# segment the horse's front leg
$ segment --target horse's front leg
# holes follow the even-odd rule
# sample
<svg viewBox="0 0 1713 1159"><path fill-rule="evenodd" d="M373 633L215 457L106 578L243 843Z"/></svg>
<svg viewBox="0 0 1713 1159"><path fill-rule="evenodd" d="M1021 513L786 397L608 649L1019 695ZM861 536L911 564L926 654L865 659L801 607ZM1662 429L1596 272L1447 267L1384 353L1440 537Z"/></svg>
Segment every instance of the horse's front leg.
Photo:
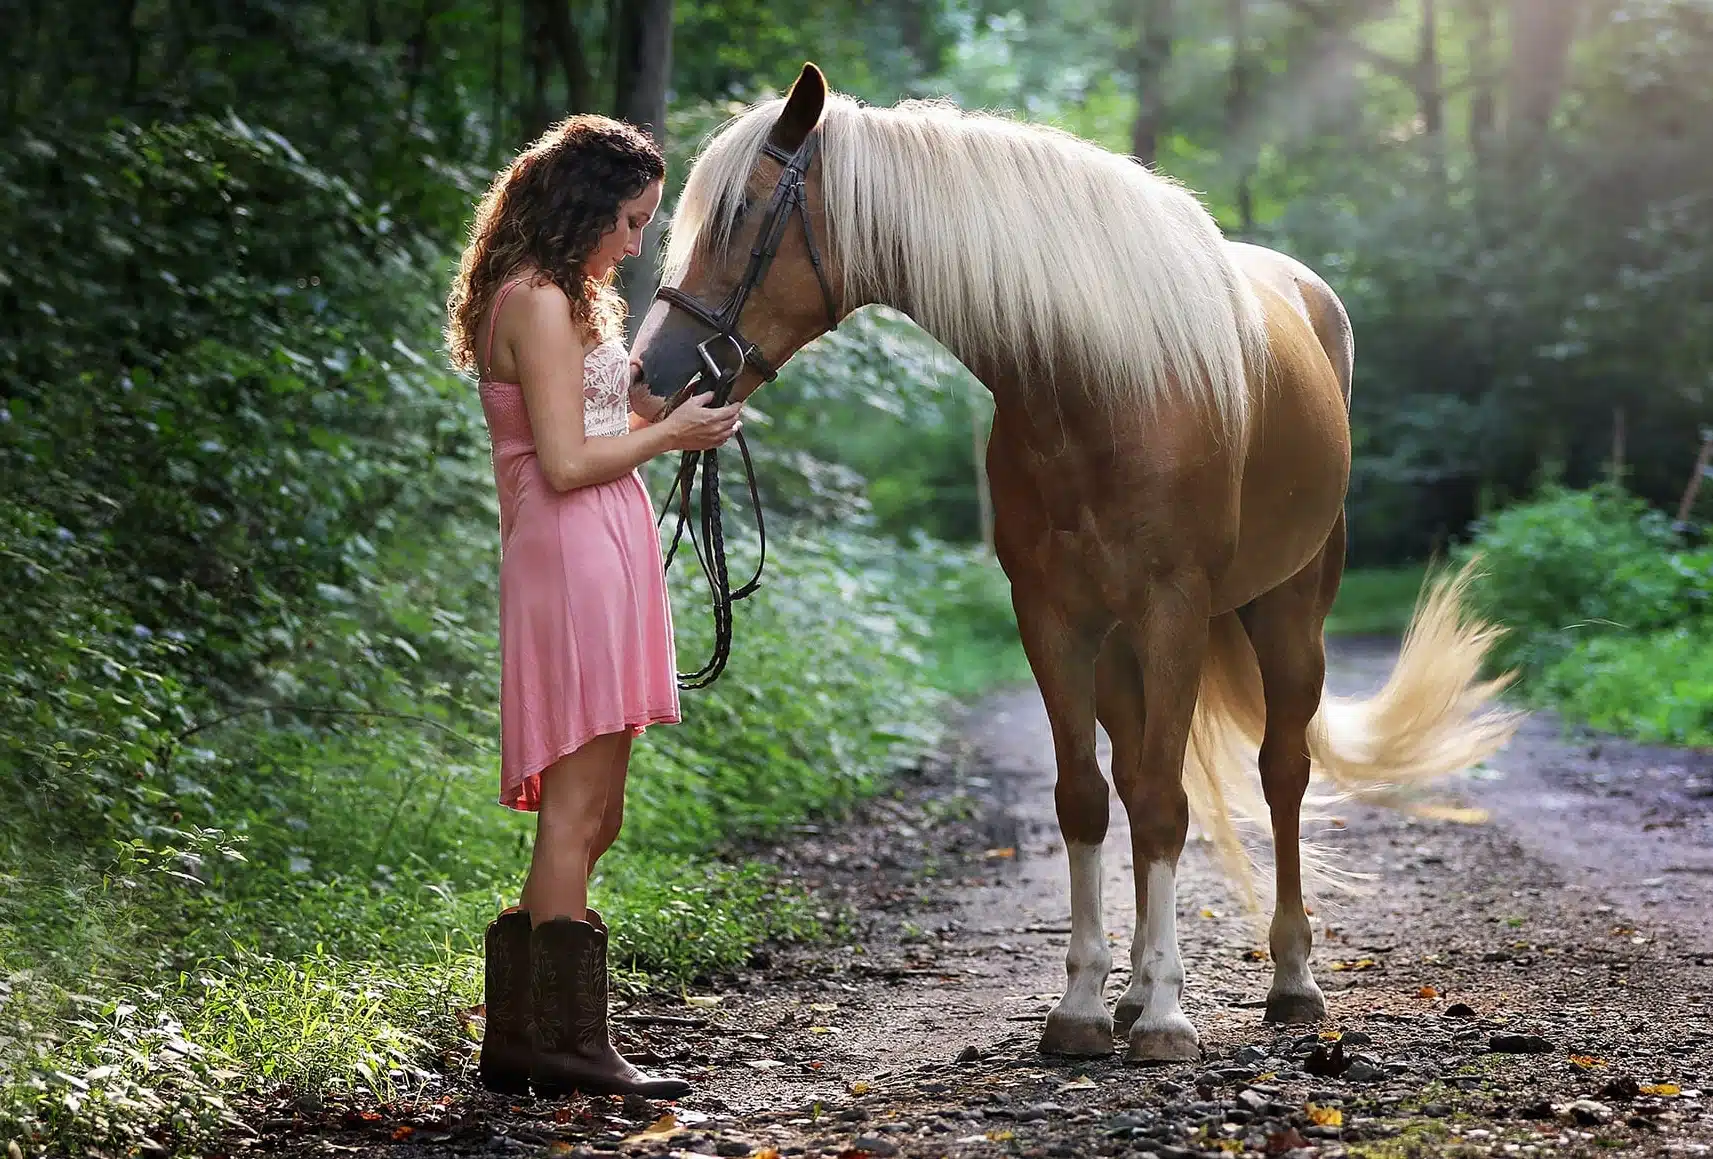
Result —
<svg viewBox="0 0 1713 1159"><path fill-rule="evenodd" d="M1071 925L1064 994L1049 1014L1039 1048L1044 1053L1099 1057L1113 1052L1112 1021L1103 991L1112 966L1102 916L1102 847L1109 821L1109 788L1097 764L1094 699L1094 665L1100 634L1085 625L1075 625L1047 598L1023 586L1014 586L1013 595L1021 637L1049 716L1057 764L1055 807L1069 862Z"/></svg>
<svg viewBox="0 0 1713 1159"><path fill-rule="evenodd" d="M1157 584L1139 610L1137 621L1119 629L1133 650L1131 671L1136 705L1134 725L1114 734L1114 781L1129 818L1137 899L1131 981L1118 1006L1118 1022L1126 1028L1130 1061L1180 1060L1200 1058L1199 1036L1180 1004L1185 975L1176 937L1176 871L1188 829L1188 803L1182 782L1184 758L1209 633L1205 589L1193 584Z"/></svg>

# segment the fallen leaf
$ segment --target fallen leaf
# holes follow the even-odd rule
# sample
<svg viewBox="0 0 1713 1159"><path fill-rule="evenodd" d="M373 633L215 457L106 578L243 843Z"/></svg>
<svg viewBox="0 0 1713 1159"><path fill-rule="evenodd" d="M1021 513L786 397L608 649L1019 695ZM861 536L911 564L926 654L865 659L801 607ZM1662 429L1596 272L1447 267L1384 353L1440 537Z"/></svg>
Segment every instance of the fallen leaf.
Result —
<svg viewBox="0 0 1713 1159"><path fill-rule="evenodd" d="M820 1060L815 1060L806 1064L808 1068L814 1071L819 1071L824 1066L824 1062Z"/></svg>
<svg viewBox="0 0 1713 1159"><path fill-rule="evenodd" d="M839 1006L835 1003L813 1003L809 1005L809 1009L814 1012L821 1013L836 1011Z"/></svg>
<svg viewBox="0 0 1713 1159"><path fill-rule="evenodd" d="M984 851L983 857L988 860L1007 859L1015 858L1017 850L1013 847L1004 847L1002 848L995 848Z"/></svg>
<svg viewBox="0 0 1713 1159"><path fill-rule="evenodd" d="M1267 1155L1280 1155L1309 1146L1308 1142L1292 1125L1283 1131L1267 1136L1265 1151Z"/></svg>
<svg viewBox="0 0 1713 1159"><path fill-rule="evenodd" d="M1358 971L1371 969L1377 966L1376 960L1368 957L1347 961L1334 961L1329 968L1334 971Z"/></svg>
<svg viewBox="0 0 1713 1159"><path fill-rule="evenodd" d="M687 995L684 999L686 1005L705 1008L714 1007L722 1001L722 996L716 995L699 996L695 995Z"/></svg>
<svg viewBox="0 0 1713 1159"><path fill-rule="evenodd" d="M808 1028L808 1032L812 1034L827 1034L832 1032L832 1028L824 1026L812 1026Z"/></svg>
<svg viewBox="0 0 1713 1159"><path fill-rule="evenodd" d="M1417 997L1424 999L1434 999L1440 996L1439 991L1432 986L1424 985L1417 992Z"/></svg>
<svg viewBox="0 0 1713 1159"><path fill-rule="evenodd" d="M1246 960L1258 962L1265 962L1268 958L1268 951L1253 948L1245 951L1244 956Z"/></svg>
<svg viewBox="0 0 1713 1159"><path fill-rule="evenodd" d="M1210 908L1203 908L1200 912L1200 916L1205 919L1213 919L1219 916L1217 912Z"/></svg>
<svg viewBox="0 0 1713 1159"><path fill-rule="evenodd" d="M548 1145L547 1152L550 1155L571 1155L574 1149L572 1145L562 1140L555 1140Z"/></svg>
<svg viewBox="0 0 1713 1159"><path fill-rule="evenodd" d="M1591 1055L1570 1054L1569 1058L1572 1064L1580 1070L1589 1070L1606 1065L1605 1060Z"/></svg>
<svg viewBox="0 0 1713 1159"><path fill-rule="evenodd" d="M1092 1079L1085 1075L1081 1075L1068 1082L1059 1086L1056 1091L1060 1092L1094 1089L1097 1085Z"/></svg>
<svg viewBox="0 0 1713 1159"><path fill-rule="evenodd" d="M400 1125L393 1130L391 1137L394 1141L402 1141L408 1138L415 1132L415 1127L408 1125Z"/></svg>
<svg viewBox="0 0 1713 1159"><path fill-rule="evenodd" d="M664 1139L678 1132L682 1128L674 1113L668 1112L642 1131L625 1139L624 1144L643 1143Z"/></svg>
<svg viewBox="0 0 1713 1159"><path fill-rule="evenodd" d="M1313 1124L1320 1126L1339 1127L1343 1126L1343 1117L1342 1110L1338 1108L1323 1107L1310 1103L1305 1106L1306 1113Z"/></svg>
<svg viewBox="0 0 1713 1159"><path fill-rule="evenodd" d="M1659 1083L1661 1084L1643 1085L1639 1088L1642 1094L1660 1097L1677 1097L1681 1092L1681 1087L1674 1083Z"/></svg>
<svg viewBox="0 0 1713 1159"><path fill-rule="evenodd" d="M849 1084L849 1089L850 1093L860 1096L869 1092L871 1088L871 1084L864 1080L855 1080Z"/></svg>
<svg viewBox="0 0 1713 1159"><path fill-rule="evenodd" d="M1337 1030L1325 1030L1318 1033L1319 1037L1322 1041L1335 1042L1342 1038L1342 1032Z"/></svg>
<svg viewBox="0 0 1713 1159"><path fill-rule="evenodd" d="M358 1116L362 1121L369 1122L379 1121L382 1117L380 1113L373 1111L364 1110L358 1112Z"/></svg>
<svg viewBox="0 0 1713 1159"><path fill-rule="evenodd" d="M753 1059L751 1060L745 1060L745 1065L751 1068L764 1071L778 1068L785 1065L783 1062L771 1059Z"/></svg>
<svg viewBox="0 0 1713 1159"><path fill-rule="evenodd" d="M755 1152L750 1159L780 1159L780 1154L774 1147L767 1147Z"/></svg>
<svg viewBox="0 0 1713 1159"><path fill-rule="evenodd" d="M1015 1137L1015 1133L1011 1130L1007 1129L998 1130L987 1132L985 1137L989 1140L995 1142L1006 1142L1011 1140Z"/></svg>

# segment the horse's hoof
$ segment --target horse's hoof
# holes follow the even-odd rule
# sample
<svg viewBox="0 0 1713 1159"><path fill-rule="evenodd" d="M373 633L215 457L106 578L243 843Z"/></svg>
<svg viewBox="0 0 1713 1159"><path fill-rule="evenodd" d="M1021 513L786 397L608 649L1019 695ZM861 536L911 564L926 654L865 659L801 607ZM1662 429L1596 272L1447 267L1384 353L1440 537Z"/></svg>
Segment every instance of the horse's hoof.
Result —
<svg viewBox="0 0 1713 1159"><path fill-rule="evenodd" d="M1308 1024L1322 1021L1328 1013L1324 997L1317 988L1307 993L1285 992L1269 993L1264 1016L1265 1023Z"/></svg>
<svg viewBox="0 0 1713 1159"><path fill-rule="evenodd" d="M1133 1004L1121 998L1115 1009L1113 1018L1115 1033L1120 1036L1127 1036L1132 1026L1142 1014L1144 1010L1143 1004L1138 1002Z"/></svg>
<svg viewBox="0 0 1713 1159"><path fill-rule="evenodd" d="M1130 1062L1163 1062L1200 1060L1202 1054L1197 1033L1183 1013L1177 1013L1158 1026L1151 1027L1133 1026L1129 1032L1126 1060Z"/></svg>
<svg viewBox="0 0 1713 1159"><path fill-rule="evenodd" d="M1113 1020L1103 1012L1095 1015L1063 1013L1056 1008L1048 1016L1039 1048L1040 1053L1081 1057L1102 1057L1114 1053Z"/></svg>

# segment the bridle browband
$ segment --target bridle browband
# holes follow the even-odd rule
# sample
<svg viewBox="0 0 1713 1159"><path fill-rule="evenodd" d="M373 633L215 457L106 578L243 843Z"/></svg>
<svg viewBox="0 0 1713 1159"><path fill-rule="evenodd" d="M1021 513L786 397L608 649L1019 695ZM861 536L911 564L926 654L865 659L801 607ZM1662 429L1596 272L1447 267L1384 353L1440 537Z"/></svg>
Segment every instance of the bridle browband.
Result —
<svg viewBox="0 0 1713 1159"><path fill-rule="evenodd" d="M670 400L668 411L687 398L699 382L712 387L712 406L725 406L736 381L747 365L771 382L779 373L755 344L741 335L737 323L751 293L763 282L777 254L790 216L800 216L808 256L823 296L829 330L838 328L837 304L811 227L806 200L806 174L819 145L819 131L812 131L793 154L768 141L762 152L784 166L756 237L743 278L716 310L676 287L660 286L655 297L681 310L715 333L695 346L703 368ZM691 493L698 463L702 469L701 536L692 531L690 539L712 594L715 637L711 658L695 673L677 675L678 688L688 690L708 687L724 671L732 647L732 605L758 589L766 554L765 524L751 457L741 431L736 435L757 524L761 552L753 577L736 591L731 590L725 554L717 450L683 452L675 481L664 502L657 528L678 497L679 519L664 561L669 568L690 519ZM737 357L728 368L713 356L713 346L727 342Z"/></svg>

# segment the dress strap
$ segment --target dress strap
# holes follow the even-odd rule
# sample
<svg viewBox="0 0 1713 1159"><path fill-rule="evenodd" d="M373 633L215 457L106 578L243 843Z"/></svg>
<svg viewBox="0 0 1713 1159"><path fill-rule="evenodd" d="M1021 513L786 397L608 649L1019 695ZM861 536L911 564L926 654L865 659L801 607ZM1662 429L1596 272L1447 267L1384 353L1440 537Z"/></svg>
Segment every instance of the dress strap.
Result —
<svg viewBox="0 0 1713 1159"><path fill-rule="evenodd" d="M501 308L505 299L514 288L524 282L528 278L516 278L506 283L497 294L489 314L489 333L483 358L484 376L491 376L492 370L491 353Z"/></svg>

